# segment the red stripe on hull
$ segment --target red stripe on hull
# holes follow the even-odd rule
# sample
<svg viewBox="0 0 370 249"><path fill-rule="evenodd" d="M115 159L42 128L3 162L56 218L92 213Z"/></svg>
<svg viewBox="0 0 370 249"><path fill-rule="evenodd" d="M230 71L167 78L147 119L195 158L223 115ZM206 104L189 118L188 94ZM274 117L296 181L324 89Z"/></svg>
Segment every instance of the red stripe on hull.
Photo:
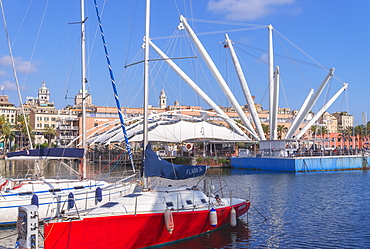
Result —
<svg viewBox="0 0 370 249"><path fill-rule="evenodd" d="M57 249L61 248L66 249L111 248L109 249L121 248L140 248L167 243L187 238L208 232L230 223L230 216L231 206L226 207L217 208L217 215L218 223L216 227L211 227L209 219L209 210L180 212L173 211L174 229L171 235L166 229L163 213L157 213L130 215L108 216L89 218L85 218L81 220L58 222L51 222L44 225L45 236L44 249ZM246 213L250 206L250 202L233 205L238 217Z"/></svg>

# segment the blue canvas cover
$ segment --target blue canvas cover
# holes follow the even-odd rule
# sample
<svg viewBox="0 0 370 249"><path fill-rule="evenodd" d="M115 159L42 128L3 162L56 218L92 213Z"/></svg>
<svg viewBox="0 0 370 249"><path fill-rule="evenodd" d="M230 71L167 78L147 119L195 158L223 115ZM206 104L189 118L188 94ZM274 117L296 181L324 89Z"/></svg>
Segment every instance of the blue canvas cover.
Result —
<svg viewBox="0 0 370 249"><path fill-rule="evenodd" d="M44 157L65 158L81 158L83 157L84 149L80 148L45 148L43 149L23 150L24 151L12 152L6 154L7 158L24 157L24 158L31 157L29 158L40 157Z"/></svg>
<svg viewBox="0 0 370 249"><path fill-rule="evenodd" d="M145 155L144 170L146 177L153 177L153 176L166 178L167 179L179 180L204 175L206 172L207 166L199 165L194 166L190 165L176 165L169 162L163 159L151 150L151 146L148 145L145 151Z"/></svg>

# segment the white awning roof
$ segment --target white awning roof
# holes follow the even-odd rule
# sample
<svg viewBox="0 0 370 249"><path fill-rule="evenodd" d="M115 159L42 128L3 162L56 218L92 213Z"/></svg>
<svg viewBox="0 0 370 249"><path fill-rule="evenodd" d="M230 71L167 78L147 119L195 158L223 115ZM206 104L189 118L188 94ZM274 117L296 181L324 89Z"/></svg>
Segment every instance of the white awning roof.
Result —
<svg viewBox="0 0 370 249"><path fill-rule="evenodd" d="M246 135L242 136L234 132L225 126L219 125L204 121L186 121L183 120L179 121L160 121L149 123L149 141L164 142L182 142L198 140L210 140L233 141L248 141L250 140ZM123 142L124 140L122 129L120 128L113 132L113 131L99 136L99 138L91 138L88 142L102 143ZM130 142L139 142L143 140L142 128L143 124L135 124L127 128L127 132Z"/></svg>

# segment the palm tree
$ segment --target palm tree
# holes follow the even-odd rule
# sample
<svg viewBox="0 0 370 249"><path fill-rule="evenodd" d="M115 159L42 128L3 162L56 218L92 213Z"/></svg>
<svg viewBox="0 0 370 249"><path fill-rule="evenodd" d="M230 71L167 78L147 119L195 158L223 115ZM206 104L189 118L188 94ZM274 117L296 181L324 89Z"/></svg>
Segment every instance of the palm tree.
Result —
<svg viewBox="0 0 370 249"><path fill-rule="evenodd" d="M288 130L287 126L286 128L285 125L277 125L277 131L278 139L282 140L280 139L282 139L282 135L283 133L285 134Z"/></svg>
<svg viewBox="0 0 370 249"><path fill-rule="evenodd" d="M4 150L5 152L7 148L6 147L8 144L9 143L15 139L15 135L13 131L12 130L11 126L9 123L3 127L2 132L4 139ZM9 145L9 151L10 149L10 143Z"/></svg>
<svg viewBox="0 0 370 249"><path fill-rule="evenodd" d="M27 133L29 132L32 140L32 132L30 124L28 117L26 117L23 115L18 115L16 121L16 128L19 132L20 130L20 149L23 149L24 137L25 136L29 137L28 136ZM32 141L29 141L29 143L32 143Z"/></svg>
<svg viewBox="0 0 370 249"><path fill-rule="evenodd" d="M339 137L341 140L341 149L343 149L345 145L347 138L346 139L347 135L346 131L345 129L341 129L340 132Z"/></svg>
<svg viewBox="0 0 370 249"><path fill-rule="evenodd" d="M352 137L354 134L354 127L350 126L349 126L345 128L344 132L345 134L348 138L348 147L349 147L353 144L351 143L352 141Z"/></svg>
<svg viewBox="0 0 370 249"><path fill-rule="evenodd" d="M45 131L43 133L46 138L47 138L48 142L48 148L49 148L51 144L51 140L55 138L57 134L57 132L55 128L50 126L48 127L47 127Z"/></svg>
<svg viewBox="0 0 370 249"><path fill-rule="evenodd" d="M357 138L358 136L359 142L358 144L360 149L361 148L363 147L363 143L362 142L364 135L365 137L366 130L364 125L358 125L354 127L355 132L355 136Z"/></svg>
<svg viewBox="0 0 370 249"><path fill-rule="evenodd" d="M269 125L265 124L261 124L263 132L264 132L266 138L269 138L270 130Z"/></svg>
<svg viewBox="0 0 370 249"><path fill-rule="evenodd" d="M6 115L1 115L0 118L0 133L2 129L5 124L9 122L8 121L5 116Z"/></svg>
<svg viewBox="0 0 370 249"><path fill-rule="evenodd" d="M324 135L328 133L328 131L327 127L323 126L320 126L317 131L317 134L320 134L323 138Z"/></svg>
<svg viewBox="0 0 370 249"><path fill-rule="evenodd" d="M1 139L5 139L4 138L4 134L9 127L10 130L10 125L6 117L4 116L6 115L1 115L0 118L0 135ZM4 150L6 149L5 146L6 141L4 140Z"/></svg>
<svg viewBox="0 0 370 249"><path fill-rule="evenodd" d="M317 131L318 130L317 125L312 125L310 128L311 133L311 137L316 137Z"/></svg>
<svg viewBox="0 0 370 249"><path fill-rule="evenodd" d="M365 127L365 135L366 143L369 143L370 133L370 122L368 122ZM367 147L369 147L368 144Z"/></svg>

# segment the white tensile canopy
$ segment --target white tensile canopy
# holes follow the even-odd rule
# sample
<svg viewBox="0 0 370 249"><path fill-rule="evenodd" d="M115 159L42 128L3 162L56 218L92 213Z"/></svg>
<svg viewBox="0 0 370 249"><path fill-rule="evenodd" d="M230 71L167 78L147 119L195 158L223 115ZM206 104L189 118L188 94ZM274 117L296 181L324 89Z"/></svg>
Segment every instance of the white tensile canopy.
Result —
<svg viewBox="0 0 370 249"><path fill-rule="evenodd" d="M249 141L250 139L246 136L242 136L236 133L224 126L204 121L186 121L183 120L179 121L160 121L149 123L149 141L162 142L184 142L198 140L210 140L233 141ZM116 130L102 134L97 138L92 138L87 142L102 143L124 142L124 138L121 129L114 129ZM137 124L127 128L127 132L130 142L141 142L143 139L142 128L142 124Z"/></svg>

